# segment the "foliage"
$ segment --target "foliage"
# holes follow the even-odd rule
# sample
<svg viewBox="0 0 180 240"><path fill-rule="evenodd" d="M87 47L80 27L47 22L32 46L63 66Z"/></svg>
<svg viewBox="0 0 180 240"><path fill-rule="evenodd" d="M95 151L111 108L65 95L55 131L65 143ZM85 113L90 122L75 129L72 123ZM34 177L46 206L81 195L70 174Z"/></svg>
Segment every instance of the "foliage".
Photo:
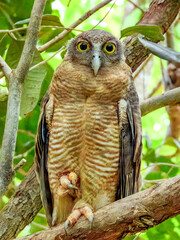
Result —
<svg viewBox="0 0 180 240"><path fill-rule="evenodd" d="M21 181L26 175L33 163L35 138L38 120L40 112L40 102L48 87L55 69L61 62L64 53L57 55L47 62L31 70L26 78L23 90L21 109L21 114L14 161L15 166L24 157L27 161L23 168L19 169L6 195L0 205L1 209L11 196ZM172 177L180 173L180 147L178 142L171 138L164 141L169 120L165 108L152 112L152 113L142 118L143 137L142 175L144 180L142 188L144 189L154 184L155 180ZM63 31L63 26L69 26L84 13L101 1L99 0L90 1L84 0L79 1L71 0L68 7L66 0L48 0L46 5L39 35L38 45L42 45ZM98 24L97 28L102 28L112 33L119 38L121 29L134 26L142 16L142 12L125 0L117 0L114 4L110 3L92 16L78 27L79 30L88 30L94 27ZM27 27L34 0L0 0L0 29L12 29L22 27ZM26 35L26 29L9 33L4 33L0 32L0 55L5 58L10 67L15 68L19 60ZM180 239L180 216L168 220L156 227L150 229L145 233L138 235L136 239L142 239L146 240L153 239ZM2 141L6 112L8 92L8 83L4 78L0 78L0 145ZM74 31L41 54L36 51L32 65L33 66L44 60L48 59L51 55L65 44L70 39L80 32ZM149 82L144 82L146 86L145 92L150 92L156 85L162 74L160 69L160 60L155 57L153 66L144 77L150 74L151 78ZM19 236L30 234L44 229L47 225L43 208L32 223L23 230ZM174 29L175 37L175 49L179 51L178 46L180 37L179 33L180 23ZM143 1L142 7L145 11L150 1ZM160 87L156 94L160 93L164 90ZM103 18L109 10L108 14L104 20ZM162 66L167 67L164 61ZM125 239L134 239L134 236ZM131 28L125 32L130 30L135 31ZM146 94L141 92L142 95ZM142 30L142 27L138 32Z"/></svg>

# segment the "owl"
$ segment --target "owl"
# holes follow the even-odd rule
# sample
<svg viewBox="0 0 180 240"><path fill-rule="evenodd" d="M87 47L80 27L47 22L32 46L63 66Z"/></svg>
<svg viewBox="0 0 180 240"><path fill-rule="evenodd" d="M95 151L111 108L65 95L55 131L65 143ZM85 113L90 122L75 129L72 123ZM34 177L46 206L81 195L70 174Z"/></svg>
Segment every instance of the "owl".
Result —
<svg viewBox="0 0 180 240"><path fill-rule="evenodd" d="M70 41L68 45L67 52L62 62L55 72L47 94L45 96L42 102L41 111L36 142L36 154L35 159L37 172L41 188L42 201L46 212L47 220L49 225L53 226L65 221L65 228L76 223L82 214L91 222L93 221L93 212L100 208L117 200L130 195L138 191L140 186L141 125L141 117L138 97L133 82L131 70L124 60L122 43L111 34L103 30L94 29L82 33Z"/></svg>

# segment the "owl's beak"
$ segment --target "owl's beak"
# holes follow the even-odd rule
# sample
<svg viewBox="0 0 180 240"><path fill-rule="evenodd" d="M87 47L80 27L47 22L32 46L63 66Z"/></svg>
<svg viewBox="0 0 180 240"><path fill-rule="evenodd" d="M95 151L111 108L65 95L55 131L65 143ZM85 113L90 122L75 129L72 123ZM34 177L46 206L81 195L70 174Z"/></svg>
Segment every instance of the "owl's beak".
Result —
<svg viewBox="0 0 180 240"><path fill-rule="evenodd" d="M98 72L101 65L101 59L99 54L95 54L93 55L92 64L92 68L94 71L94 75L96 76Z"/></svg>

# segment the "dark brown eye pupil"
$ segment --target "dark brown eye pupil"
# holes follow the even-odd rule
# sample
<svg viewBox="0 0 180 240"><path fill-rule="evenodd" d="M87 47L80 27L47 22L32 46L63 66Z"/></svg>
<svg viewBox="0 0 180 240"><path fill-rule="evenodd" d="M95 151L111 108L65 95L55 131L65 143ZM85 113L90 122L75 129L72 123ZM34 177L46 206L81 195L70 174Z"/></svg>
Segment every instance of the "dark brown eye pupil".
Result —
<svg viewBox="0 0 180 240"><path fill-rule="evenodd" d="M87 48L87 44L85 43L81 43L80 46L81 51L82 50L86 50Z"/></svg>
<svg viewBox="0 0 180 240"><path fill-rule="evenodd" d="M114 48L113 49L113 45L109 44L106 46L106 50L109 52L112 52Z"/></svg>

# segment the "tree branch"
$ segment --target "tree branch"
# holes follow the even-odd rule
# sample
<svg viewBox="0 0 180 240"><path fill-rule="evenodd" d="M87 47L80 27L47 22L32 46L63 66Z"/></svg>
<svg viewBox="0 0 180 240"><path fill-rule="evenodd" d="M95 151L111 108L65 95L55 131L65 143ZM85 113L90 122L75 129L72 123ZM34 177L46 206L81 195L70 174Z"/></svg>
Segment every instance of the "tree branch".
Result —
<svg viewBox="0 0 180 240"><path fill-rule="evenodd" d="M67 29L62 32L57 36L45 44L39 47L38 50L40 52L42 52L64 38L65 36L80 24L92 15L100 9L106 5L113 0L104 0L104 1L97 5L93 8L85 13L75 22Z"/></svg>
<svg viewBox="0 0 180 240"><path fill-rule="evenodd" d="M11 69L8 65L3 59L0 55L0 70L1 68L3 72L7 79L9 79L10 75L12 70Z"/></svg>
<svg viewBox="0 0 180 240"><path fill-rule="evenodd" d="M141 115L143 116L155 110L168 105L173 105L179 103L180 103L180 87L179 87L172 90L170 90L166 92L161 95L155 96L151 98L149 98L145 100L141 103Z"/></svg>
<svg viewBox="0 0 180 240"><path fill-rule="evenodd" d="M143 231L155 226L169 218L173 217L180 213L180 176L179 176L163 181L163 182L143 191L135 194L128 197L115 202L98 210L94 215L94 219L91 231L90 231L89 227L89 222L82 216L75 226L68 229L68 235L66 236L64 229L63 224L41 232L28 236L18 239L21 240L50 240L61 239L65 240L72 239L76 239L81 240L86 239L91 240L89 239L103 240L107 239L109 240L122 239L126 236L132 235L138 232Z"/></svg>
<svg viewBox="0 0 180 240"><path fill-rule="evenodd" d="M150 5L148 10L144 13L144 15L138 23L137 25L144 25L142 24L155 25L160 26L162 30L162 33L165 33L168 29L176 17L179 12L180 6L180 0L175 1L173 0L165 0L161 1L157 0L153 0ZM137 40L137 34L135 34L131 36L126 38L124 42L126 46L125 55L127 64L132 68L133 72L135 71L148 56L150 52L149 51L149 50L143 47L141 43Z"/></svg>
<svg viewBox="0 0 180 240"><path fill-rule="evenodd" d="M22 54L16 70L13 70L9 76L9 93L7 109L6 121L4 133L3 137L2 148L0 163L0 196L2 196L6 190L14 175L13 164L13 158L15 149L18 126L20 108L22 89L22 85L28 72L34 53L36 46L38 34L39 27L40 25L43 12L45 6L46 0L36 0L33 7L29 24L27 32L27 35Z"/></svg>
<svg viewBox="0 0 180 240"><path fill-rule="evenodd" d="M17 236L20 231L33 220L37 213L42 207L42 206L39 189L39 185L35 175L34 166L29 172L26 178L23 180L18 189L14 195L6 205L0 213L0 239L2 240L6 240L11 239Z"/></svg>

